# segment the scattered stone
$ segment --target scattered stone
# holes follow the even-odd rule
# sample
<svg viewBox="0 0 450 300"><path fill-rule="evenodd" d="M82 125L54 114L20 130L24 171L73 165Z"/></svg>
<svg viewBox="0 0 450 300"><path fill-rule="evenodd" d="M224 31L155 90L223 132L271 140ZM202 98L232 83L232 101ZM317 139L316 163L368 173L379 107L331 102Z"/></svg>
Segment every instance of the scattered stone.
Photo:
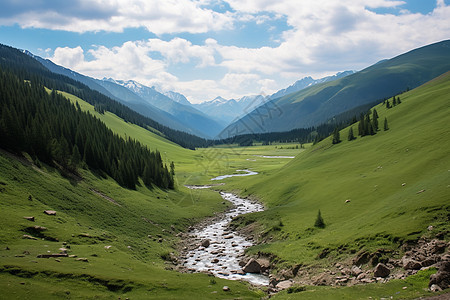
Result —
<svg viewBox="0 0 450 300"><path fill-rule="evenodd" d="M406 183L402 183L402 186L406 186Z"/></svg>
<svg viewBox="0 0 450 300"><path fill-rule="evenodd" d="M61 260L59 259L55 259L56 262L61 262Z"/></svg>
<svg viewBox="0 0 450 300"><path fill-rule="evenodd" d="M63 247L61 248L57 249L63 253L67 253L68 249Z"/></svg>
<svg viewBox="0 0 450 300"><path fill-rule="evenodd" d="M25 255L30 255L30 252L26 250L22 253Z"/></svg>
<svg viewBox="0 0 450 300"><path fill-rule="evenodd" d="M56 211L52 210L45 210L44 213L48 215L56 215Z"/></svg>
<svg viewBox="0 0 450 300"><path fill-rule="evenodd" d="M425 189L421 189L423 190L419 190L416 194L418 194L422 193L426 191Z"/></svg>
<svg viewBox="0 0 450 300"><path fill-rule="evenodd" d="M76 258L76 261L88 262L88 259L86 258Z"/></svg>
<svg viewBox="0 0 450 300"><path fill-rule="evenodd" d="M7 246L6 245L5 250L9 250L11 249Z"/></svg>
<svg viewBox="0 0 450 300"><path fill-rule="evenodd" d="M352 266L351 270L351 274L354 276L357 276L361 274L362 272L362 270L357 266Z"/></svg>
<svg viewBox="0 0 450 300"><path fill-rule="evenodd" d="M260 263L256 260L252 258L248 261L248 263L243 267L243 271L247 273L260 273L261 271L261 267Z"/></svg>
<svg viewBox="0 0 450 300"><path fill-rule="evenodd" d="M206 239L202 241L201 246L205 248L208 248L210 244L211 240L210 242L210 239Z"/></svg>
<svg viewBox="0 0 450 300"><path fill-rule="evenodd" d="M345 203L350 203L352 201L349 199L347 199L346 198Z"/></svg>
<svg viewBox="0 0 450 300"><path fill-rule="evenodd" d="M283 281L282 281L276 284L276 288L280 289L281 290L287 289L291 287L293 284L294 283L290 280L285 280Z"/></svg>
<svg viewBox="0 0 450 300"><path fill-rule="evenodd" d="M219 259L215 258L213 259L212 259L211 263L218 263L219 261Z"/></svg>
<svg viewBox="0 0 450 300"><path fill-rule="evenodd" d="M32 227L28 227L31 229L35 231L40 231L38 232L45 231L48 229L45 227L43 227L41 226L36 225Z"/></svg>
<svg viewBox="0 0 450 300"><path fill-rule="evenodd" d="M227 292L231 290L230 289L228 286L223 286L223 291Z"/></svg>
<svg viewBox="0 0 450 300"><path fill-rule="evenodd" d="M233 238L233 235L227 235L223 237L225 239L229 239Z"/></svg>
<svg viewBox="0 0 450 300"><path fill-rule="evenodd" d="M55 258L62 257L68 257L68 254L66 253L57 253L55 254L40 254L36 257L39 258L53 258L57 257Z"/></svg>
<svg viewBox="0 0 450 300"><path fill-rule="evenodd" d="M331 275L330 275L326 273L322 273L312 279L313 286L314 285L323 286L327 285L331 285L333 283L333 279L332 279Z"/></svg>
<svg viewBox="0 0 450 300"><path fill-rule="evenodd" d="M76 255L68 255L69 258L76 258L78 256Z"/></svg>
<svg viewBox="0 0 450 300"><path fill-rule="evenodd" d="M104 246L105 249L108 250L113 246L109 245L108 246Z"/></svg>
<svg viewBox="0 0 450 300"><path fill-rule="evenodd" d="M35 217L33 216L29 217L23 217L24 219L34 222L35 221Z"/></svg>
<svg viewBox="0 0 450 300"><path fill-rule="evenodd" d="M390 275L390 269L385 265L381 263L378 263L374 270L374 276L376 277L380 277L384 278Z"/></svg>
<svg viewBox="0 0 450 300"><path fill-rule="evenodd" d="M432 284L429 289L431 290L429 291L435 292L439 292L443 290L436 284Z"/></svg>
<svg viewBox="0 0 450 300"><path fill-rule="evenodd" d="M25 239L37 240L38 239L30 235L23 235L22 238Z"/></svg>

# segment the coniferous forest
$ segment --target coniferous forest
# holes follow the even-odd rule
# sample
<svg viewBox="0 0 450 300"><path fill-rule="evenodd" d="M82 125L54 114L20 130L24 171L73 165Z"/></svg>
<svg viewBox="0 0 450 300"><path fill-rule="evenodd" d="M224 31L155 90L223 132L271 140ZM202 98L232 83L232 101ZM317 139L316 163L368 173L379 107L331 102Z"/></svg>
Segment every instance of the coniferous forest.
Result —
<svg viewBox="0 0 450 300"><path fill-rule="evenodd" d="M125 140L115 134L99 120L86 112L82 112L79 106L72 103L55 91L47 92L43 85L33 81L24 81L10 72L0 69L0 133L1 147L15 153L26 152L36 159L75 173L78 166L85 165L92 169L104 172L113 178L122 186L134 189L140 176L146 185L155 185L162 188L174 188L173 175L163 163L159 151L153 152L136 141L131 139Z"/></svg>

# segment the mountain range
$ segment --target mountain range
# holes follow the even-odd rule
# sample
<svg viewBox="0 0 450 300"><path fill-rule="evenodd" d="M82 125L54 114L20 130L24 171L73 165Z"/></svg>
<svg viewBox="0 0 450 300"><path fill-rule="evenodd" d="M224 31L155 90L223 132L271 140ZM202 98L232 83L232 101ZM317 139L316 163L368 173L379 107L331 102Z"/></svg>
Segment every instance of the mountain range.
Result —
<svg viewBox="0 0 450 300"><path fill-rule="evenodd" d="M287 131L297 128L304 128L319 125L344 112L375 102L380 102L384 99L418 86L450 70L450 39L419 48L393 58L379 62L363 70L339 79L318 84L308 87L297 92L291 93L267 102L227 127L224 131L232 135L254 133Z"/></svg>

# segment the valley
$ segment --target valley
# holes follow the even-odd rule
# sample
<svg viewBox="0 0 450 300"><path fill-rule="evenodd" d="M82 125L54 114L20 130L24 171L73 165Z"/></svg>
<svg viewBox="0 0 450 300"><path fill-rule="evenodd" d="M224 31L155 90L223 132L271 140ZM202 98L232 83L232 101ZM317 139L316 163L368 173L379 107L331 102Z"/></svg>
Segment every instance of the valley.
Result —
<svg viewBox="0 0 450 300"><path fill-rule="evenodd" d="M450 143L449 118L450 73L446 72L418 87L397 95L402 101L392 106L380 101L361 116L362 122L341 123L331 135L312 143L287 141L265 142L254 139L248 147L239 143L202 146L183 148L174 141L179 137L190 146L199 141L164 127L152 128L149 121L137 125L126 113L120 116L83 99L82 95L96 96L80 85L57 82L61 88L51 90L47 86L55 83L46 77L41 91L30 81L16 80L18 86L26 86L43 97L63 97L75 107L74 114L86 114L105 126L113 136L161 155L161 168L173 165L173 187L144 182L144 172L137 176L134 188L126 187L103 170L86 163L86 153L71 170L55 159L42 161L33 153L4 147L0 151L0 299L148 299L258 299L270 297L277 299L360 299L374 298L412 299L448 294L448 289L429 290L430 279L449 258ZM252 260L265 263L264 270L245 273L240 269ZM1 133L10 138L5 129L13 128L2 106ZM361 134L361 125L374 124L375 114L380 125L369 134ZM253 284L239 280L239 276L254 277ZM58 151L48 146L51 157L58 157ZM116 160L121 164L127 154L121 154ZM220 272L217 267L228 267L230 272ZM316 225L319 214L324 223ZM6 83L1 90L8 93ZM10 71L2 66L1 73ZM325 86L315 86L310 92ZM223 252L212 253L217 248ZM385 273L377 272L385 267Z"/></svg>

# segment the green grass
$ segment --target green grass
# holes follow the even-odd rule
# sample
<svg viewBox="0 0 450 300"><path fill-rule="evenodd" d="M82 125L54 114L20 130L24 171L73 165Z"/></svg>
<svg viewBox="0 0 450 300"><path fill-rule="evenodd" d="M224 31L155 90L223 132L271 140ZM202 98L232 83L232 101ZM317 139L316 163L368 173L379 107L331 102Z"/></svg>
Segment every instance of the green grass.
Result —
<svg viewBox="0 0 450 300"><path fill-rule="evenodd" d="M111 179L81 168L82 180L64 176L57 170L45 165L40 168L32 167L27 159L18 159L2 151L0 158L0 299L74 299L149 298L172 299L260 298L263 294L243 283L215 278L215 285L206 274L184 274L169 270L173 266L164 260L177 244L176 234L203 218L226 208L218 194L207 190L190 191L183 184L210 184L212 177L232 173L239 169L250 169L260 173L254 176L229 178L222 181L225 185L218 188L257 198L264 202L266 211L239 218L235 223L246 224L253 223L266 243L250 248L249 253L260 251L277 255L281 267L302 263L310 266L325 267L337 260L346 259L359 249L396 248L403 241L416 238L426 232L427 225L434 225L436 231L448 230L450 145L449 112L450 76L447 75L401 96L402 104L388 111L379 105L380 125L386 115L391 130L350 142L346 141L348 128L341 131L341 143L333 146L330 139L304 149L295 149L296 144L244 147L224 146L193 151L184 149L147 130L125 122L111 113L99 114L89 104L71 95L64 94L100 119L117 134L134 138L152 149L158 149L166 162L175 161L177 187L173 192L139 186L135 191L121 188ZM428 295L425 289L429 273L401 281L344 288L324 287L307 287L305 291L289 294L285 292L276 295L281 298L361 299L386 297L409 298ZM80 262L72 258L50 259L35 258L39 254L58 252L64 241L70 246L69 254L88 258L89 262ZM33 225L48 227L37 240L21 239ZM319 208L327 226L323 229L312 228ZM321 260L315 258L325 246L331 249L330 256ZM293 159L262 158L256 155L297 156ZM46 209L57 210L57 216L48 216L42 213ZM91 191L96 190L113 199L115 204ZM36 216L36 222L26 221L23 216ZM232 292L222 292L222 285L229 285Z"/></svg>
<svg viewBox="0 0 450 300"><path fill-rule="evenodd" d="M388 110L381 105L376 106L381 122L386 116L391 130L378 132L375 136L359 137L350 143L346 140L348 128L341 131L341 143L333 146L329 138L301 153L284 167L277 171L247 178L235 183L234 188L244 190L243 195L254 195L263 201L268 208L265 212L247 218L242 218L242 222L257 221L265 230L262 235L273 236L274 241L251 248L251 252L261 251L274 254L288 265L301 263L322 265L343 257L337 248L346 247L345 254L349 255L360 249L395 248L403 241L415 239L426 232L427 226L434 225L435 232L449 230L448 219L450 192L450 132L448 128L450 112L450 75L448 74L422 87L401 95L402 104ZM325 229L312 228L319 208L327 225ZM325 247L334 250L326 260L316 260L317 256ZM269 230L280 219L284 225L281 230ZM353 124L353 130L357 132L357 124ZM345 203L348 198L351 202Z"/></svg>
<svg viewBox="0 0 450 300"><path fill-rule="evenodd" d="M304 291L289 293L287 289L276 295L275 299L360 299L378 299L382 298L389 299L412 299L422 297L428 297L435 296L435 293L428 291L427 284L429 277L434 271L432 270L425 270L427 271L422 271L415 275L411 276L404 280L394 280L387 283L383 283L360 285L349 287L332 287L314 286L306 287Z"/></svg>

